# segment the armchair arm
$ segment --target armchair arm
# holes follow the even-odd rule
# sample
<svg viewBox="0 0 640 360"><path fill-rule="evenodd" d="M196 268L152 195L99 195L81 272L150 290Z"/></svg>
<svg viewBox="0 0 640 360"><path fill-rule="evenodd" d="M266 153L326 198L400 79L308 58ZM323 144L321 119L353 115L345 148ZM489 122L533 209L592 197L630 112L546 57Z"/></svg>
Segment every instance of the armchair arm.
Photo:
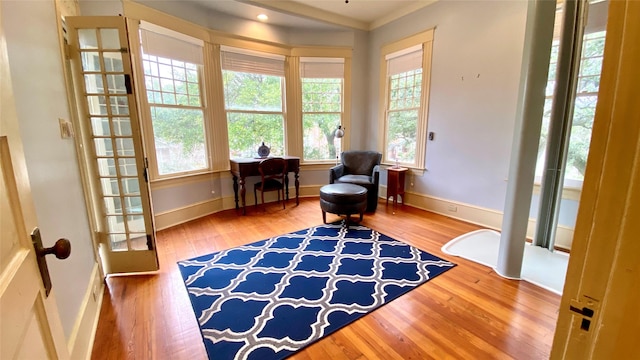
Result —
<svg viewBox="0 0 640 360"><path fill-rule="evenodd" d="M373 169L372 174L372 179L374 184L379 184L379 179L380 165L376 165Z"/></svg>
<svg viewBox="0 0 640 360"><path fill-rule="evenodd" d="M339 178L344 175L344 164L340 164L330 168L330 179L329 183L332 184Z"/></svg>

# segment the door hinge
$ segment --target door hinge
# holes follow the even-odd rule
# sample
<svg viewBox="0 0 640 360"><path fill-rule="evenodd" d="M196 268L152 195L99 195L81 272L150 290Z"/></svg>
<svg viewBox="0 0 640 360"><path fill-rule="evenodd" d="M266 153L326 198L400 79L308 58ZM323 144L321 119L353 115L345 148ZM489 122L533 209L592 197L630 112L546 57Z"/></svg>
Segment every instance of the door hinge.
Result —
<svg viewBox="0 0 640 360"><path fill-rule="evenodd" d="M152 235L148 234L147 235L147 246L148 250L155 250L154 247L153 239Z"/></svg>
<svg viewBox="0 0 640 360"><path fill-rule="evenodd" d="M143 175L146 183L148 183L149 182L148 177L148 158L145 157L144 160L144 164Z"/></svg>
<svg viewBox="0 0 640 360"><path fill-rule="evenodd" d="M65 59L70 60L71 58L71 54L72 48L70 44L67 43L63 45Z"/></svg>
<svg viewBox="0 0 640 360"><path fill-rule="evenodd" d="M132 93L131 78L129 74L125 74L124 77L124 83L126 91L127 94L131 95Z"/></svg>

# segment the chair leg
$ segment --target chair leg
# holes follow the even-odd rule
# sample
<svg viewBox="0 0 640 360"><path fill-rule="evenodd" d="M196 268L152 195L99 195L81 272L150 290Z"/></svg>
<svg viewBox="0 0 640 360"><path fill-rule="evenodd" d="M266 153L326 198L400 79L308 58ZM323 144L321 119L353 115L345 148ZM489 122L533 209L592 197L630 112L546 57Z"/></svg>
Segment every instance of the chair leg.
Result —
<svg viewBox="0 0 640 360"><path fill-rule="evenodd" d="M322 213L323 223L326 224L327 224L326 219L326 213L323 209Z"/></svg>
<svg viewBox="0 0 640 360"><path fill-rule="evenodd" d="M257 194L255 186L254 189L254 200L255 202L254 207L257 208Z"/></svg>
<svg viewBox="0 0 640 360"><path fill-rule="evenodd" d="M282 199L283 209L287 208L286 207L286 200L284 192L284 188L282 191ZM280 192L278 192L278 196L280 196Z"/></svg>
<svg viewBox="0 0 640 360"><path fill-rule="evenodd" d="M265 201L264 200L264 191L262 191L261 194L261 199L263 207L264 208Z"/></svg>
<svg viewBox="0 0 640 360"><path fill-rule="evenodd" d="M363 220L363 212L361 212L359 213L360 217L359 215L359 221L362 222Z"/></svg>

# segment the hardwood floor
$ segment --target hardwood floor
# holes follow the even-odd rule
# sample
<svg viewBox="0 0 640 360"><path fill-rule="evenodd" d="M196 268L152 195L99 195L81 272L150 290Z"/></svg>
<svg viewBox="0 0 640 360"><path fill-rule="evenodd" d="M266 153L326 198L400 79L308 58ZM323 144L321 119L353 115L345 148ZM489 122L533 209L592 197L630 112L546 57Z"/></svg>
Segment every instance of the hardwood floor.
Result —
<svg viewBox="0 0 640 360"><path fill-rule="evenodd" d="M444 255L439 248L450 239L480 227L407 206L402 207L393 214L391 205L380 202L377 213L365 215L363 225L458 264L452 269L293 355L292 359L543 359L549 357L561 297L526 282L503 279L488 268L463 259ZM186 290L176 265L177 261L225 249L321 224L322 218L317 198L301 199L299 207L290 201L285 211L276 202L257 209L249 206L246 216L238 216L235 210L222 212L159 232L157 242L161 269L156 275L114 276L108 278L91 359L207 359L196 320L191 308ZM327 214L327 221L337 220L338 216Z"/></svg>

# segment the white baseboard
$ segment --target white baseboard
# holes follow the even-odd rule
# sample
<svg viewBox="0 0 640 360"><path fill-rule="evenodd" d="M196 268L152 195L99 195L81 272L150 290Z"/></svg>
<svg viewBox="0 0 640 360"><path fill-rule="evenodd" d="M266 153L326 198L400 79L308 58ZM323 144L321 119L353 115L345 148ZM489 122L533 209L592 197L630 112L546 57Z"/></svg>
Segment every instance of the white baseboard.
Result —
<svg viewBox="0 0 640 360"><path fill-rule="evenodd" d="M489 209L454 201L442 199L413 192L405 192L406 199L402 199L405 204L418 208L485 227L499 231L501 230L503 217L503 213L492 209ZM571 246L574 230L570 228L562 226L558 226L556 237L555 246L562 249L569 250ZM532 239L535 231L535 219L528 219L527 235L527 239ZM386 188L380 192L386 194Z"/></svg>
<svg viewBox="0 0 640 360"><path fill-rule="evenodd" d="M488 228L500 231L502 225L503 213L495 210L412 192L405 192L405 198L401 198L402 202L411 206L482 226ZM155 215L155 223L158 230L164 229L205 216L221 211L235 208L235 200L233 195L222 198L213 199L164 212ZM555 247L570 250L574 230L560 225L557 230ZM299 197L308 197L319 196L319 190L323 185L300 186L299 191ZM535 219L529 219L526 237L532 240L535 229ZM254 206L254 197L252 191L247 191L245 197L246 206ZM274 193L269 193L264 196L266 202L276 201L277 197ZM380 192L382 199L387 192L386 186L380 186ZM295 198L295 190L290 188L290 199Z"/></svg>
<svg viewBox="0 0 640 360"><path fill-rule="evenodd" d="M158 231L193 220L221 211L235 208L235 199L233 195L220 198L213 199L155 214L155 226ZM299 189L299 197L319 196L319 190L322 185L314 185L310 186L301 186ZM246 206L251 206L255 203L252 191L247 191L245 197L245 202ZM265 202L272 202L277 200L276 193L267 193L265 196ZM290 198L290 203L295 197L295 189L290 186L289 194Z"/></svg>
<svg viewBox="0 0 640 360"><path fill-rule="evenodd" d="M91 273L91 278L81 305L80 310L67 344L71 359L83 360L90 359L94 342L103 298L104 288L104 282L100 275L98 264L95 263Z"/></svg>
<svg viewBox="0 0 640 360"><path fill-rule="evenodd" d="M209 215L223 210L223 198L217 198L174 209L160 213L155 214L155 225L157 230L161 230L164 229Z"/></svg>

